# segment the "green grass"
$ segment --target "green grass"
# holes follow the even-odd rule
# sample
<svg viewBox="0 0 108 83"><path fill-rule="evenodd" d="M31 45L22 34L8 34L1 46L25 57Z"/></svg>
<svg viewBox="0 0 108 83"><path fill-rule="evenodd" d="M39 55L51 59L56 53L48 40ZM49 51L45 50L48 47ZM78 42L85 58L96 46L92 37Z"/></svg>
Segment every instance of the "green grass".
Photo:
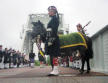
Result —
<svg viewBox="0 0 108 83"><path fill-rule="evenodd" d="M40 61L39 60L35 60L35 66L40 66Z"/></svg>

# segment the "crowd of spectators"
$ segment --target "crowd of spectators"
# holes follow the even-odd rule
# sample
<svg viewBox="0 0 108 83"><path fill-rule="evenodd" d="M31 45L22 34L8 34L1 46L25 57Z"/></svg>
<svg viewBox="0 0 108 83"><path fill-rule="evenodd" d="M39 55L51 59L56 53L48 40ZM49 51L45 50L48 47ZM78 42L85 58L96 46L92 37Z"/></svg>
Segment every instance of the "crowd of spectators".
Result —
<svg viewBox="0 0 108 83"><path fill-rule="evenodd" d="M25 54L20 52L20 51L17 50L17 52L15 49L9 48L10 49L6 48L4 50L2 45L0 45L0 69L14 68L22 67L28 64L28 60L25 59L26 54L25 56Z"/></svg>

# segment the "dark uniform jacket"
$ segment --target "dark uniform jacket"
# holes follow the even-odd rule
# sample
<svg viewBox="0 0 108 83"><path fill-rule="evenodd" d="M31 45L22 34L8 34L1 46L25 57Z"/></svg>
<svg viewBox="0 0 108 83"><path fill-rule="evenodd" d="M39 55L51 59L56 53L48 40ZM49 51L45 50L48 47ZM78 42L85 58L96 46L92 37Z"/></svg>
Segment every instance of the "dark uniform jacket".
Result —
<svg viewBox="0 0 108 83"><path fill-rule="evenodd" d="M1 49L0 51L0 62L2 62L3 55L3 51Z"/></svg>
<svg viewBox="0 0 108 83"><path fill-rule="evenodd" d="M10 53L8 51L4 51L3 53L4 57L4 63L9 63Z"/></svg>
<svg viewBox="0 0 108 83"><path fill-rule="evenodd" d="M59 22L58 18L56 16L52 16L50 21L49 22L47 26L47 28L51 28L52 30L52 34L50 35L56 39L51 43L54 43L50 46L45 45L45 47L46 53L50 55L51 56L59 56L60 52L59 54L60 50L60 47L59 38L57 34L58 30Z"/></svg>
<svg viewBox="0 0 108 83"><path fill-rule="evenodd" d="M53 37L57 37L58 28L59 24L59 21L56 16L52 16L50 21L49 22L47 26L47 28L51 28L52 30L52 35Z"/></svg>

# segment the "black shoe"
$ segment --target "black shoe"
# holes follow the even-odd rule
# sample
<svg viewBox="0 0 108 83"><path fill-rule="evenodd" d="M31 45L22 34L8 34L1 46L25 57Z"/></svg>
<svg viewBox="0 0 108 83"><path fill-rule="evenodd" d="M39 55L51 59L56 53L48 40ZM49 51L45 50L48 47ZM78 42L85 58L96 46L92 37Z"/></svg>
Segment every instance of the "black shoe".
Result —
<svg viewBox="0 0 108 83"><path fill-rule="evenodd" d="M91 72L88 70L85 72L88 74Z"/></svg>
<svg viewBox="0 0 108 83"><path fill-rule="evenodd" d="M57 76L59 75L49 74L47 75L50 76Z"/></svg>
<svg viewBox="0 0 108 83"><path fill-rule="evenodd" d="M79 70L80 74L83 74L84 72L84 70Z"/></svg>

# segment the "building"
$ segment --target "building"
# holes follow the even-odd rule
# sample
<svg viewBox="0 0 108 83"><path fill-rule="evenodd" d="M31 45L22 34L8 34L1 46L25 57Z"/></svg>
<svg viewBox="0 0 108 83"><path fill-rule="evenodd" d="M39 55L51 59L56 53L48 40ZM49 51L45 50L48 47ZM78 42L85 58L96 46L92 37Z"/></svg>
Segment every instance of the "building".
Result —
<svg viewBox="0 0 108 83"><path fill-rule="evenodd" d="M91 66L93 70L98 71L108 72L108 25L106 26L102 29L92 36L93 45L94 57L92 61L91 59Z"/></svg>

